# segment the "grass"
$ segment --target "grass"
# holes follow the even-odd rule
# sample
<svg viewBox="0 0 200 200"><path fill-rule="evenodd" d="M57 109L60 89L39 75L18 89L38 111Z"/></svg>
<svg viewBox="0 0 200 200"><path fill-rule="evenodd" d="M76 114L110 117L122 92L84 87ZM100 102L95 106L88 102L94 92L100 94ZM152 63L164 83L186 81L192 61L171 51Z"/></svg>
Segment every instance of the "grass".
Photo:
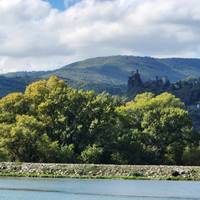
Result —
<svg viewBox="0 0 200 200"><path fill-rule="evenodd" d="M61 178L86 179L113 179L129 180L162 180L181 181L199 181L199 179L194 177L192 178L187 177L183 177L163 176L158 177L148 176L149 177L141 176L82 176L68 175L64 175L46 174L26 173L7 172L6 172L0 172L0 177L23 177L42 178Z"/></svg>

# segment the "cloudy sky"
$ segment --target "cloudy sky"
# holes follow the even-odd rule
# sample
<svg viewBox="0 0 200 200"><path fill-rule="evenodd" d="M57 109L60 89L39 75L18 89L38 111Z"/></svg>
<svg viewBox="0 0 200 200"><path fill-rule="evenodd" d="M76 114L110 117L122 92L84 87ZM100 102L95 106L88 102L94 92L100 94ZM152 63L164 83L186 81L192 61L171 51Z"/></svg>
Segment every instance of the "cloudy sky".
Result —
<svg viewBox="0 0 200 200"><path fill-rule="evenodd" d="M69 63L91 57L115 55L135 55L165 57L200 57L200 0L0 0L0 72L3 73L10 71L33 70L44 70L53 69Z"/></svg>

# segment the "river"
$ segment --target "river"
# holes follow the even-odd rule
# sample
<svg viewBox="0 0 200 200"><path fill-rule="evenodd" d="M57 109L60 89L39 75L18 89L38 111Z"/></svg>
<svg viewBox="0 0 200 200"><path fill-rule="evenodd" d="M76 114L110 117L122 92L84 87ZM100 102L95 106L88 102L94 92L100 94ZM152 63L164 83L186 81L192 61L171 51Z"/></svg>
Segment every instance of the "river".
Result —
<svg viewBox="0 0 200 200"><path fill-rule="evenodd" d="M184 181L153 181L119 180L91 180L69 179L50 179L28 178L0 178L0 200L160 200L195 200L200 199L200 182Z"/></svg>

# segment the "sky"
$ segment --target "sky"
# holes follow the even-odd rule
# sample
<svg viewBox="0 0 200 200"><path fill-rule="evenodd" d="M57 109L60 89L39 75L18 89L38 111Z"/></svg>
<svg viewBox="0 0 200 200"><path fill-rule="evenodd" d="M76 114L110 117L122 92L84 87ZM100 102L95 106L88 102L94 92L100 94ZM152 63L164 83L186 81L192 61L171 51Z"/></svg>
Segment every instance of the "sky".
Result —
<svg viewBox="0 0 200 200"><path fill-rule="evenodd" d="M51 70L76 61L92 57L116 55L130 55L143 56L166 57L200 57L200 0L107 0L0 0L0 73L15 71Z"/></svg>
<svg viewBox="0 0 200 200"><path fill-rule="evenodd" d="M74 5L80 1L81 0L45 0L45 1L50 3L52 7L62 11L62 10L66 10L65 9L70 7Z"/></svg>
<svg viewBox="0 0 200 200"><path fill-rule="evenodd" d="M50 2L49 3L51 4L51 6L60 10L64 10L65 9L65 5L64 0L46 0Z"/></svg>

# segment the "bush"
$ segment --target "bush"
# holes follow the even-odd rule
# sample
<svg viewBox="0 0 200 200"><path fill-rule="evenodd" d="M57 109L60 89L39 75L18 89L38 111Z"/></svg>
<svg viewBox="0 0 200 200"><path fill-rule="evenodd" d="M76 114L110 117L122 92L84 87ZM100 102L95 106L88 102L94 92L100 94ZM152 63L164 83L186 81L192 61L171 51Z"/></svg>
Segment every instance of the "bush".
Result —
<svg viewBox="0 0 200 200"><path fill-rule="evenodd" d="M96 146L98 145L93 144L91 147L90 145L86 147L86 148L81 154L81 161L83 161L85 163L100 163L101 161L101 157L103 153L103 148L99 147Z"/></svg>
<svg viewBox="0 0 200 200"><path fill-rule="evenodd" d="M185 150L183 156L183 161L185 165L194 165L199 166L200 164L200 147L198 146L199 147L187 148Z"/></svg>

